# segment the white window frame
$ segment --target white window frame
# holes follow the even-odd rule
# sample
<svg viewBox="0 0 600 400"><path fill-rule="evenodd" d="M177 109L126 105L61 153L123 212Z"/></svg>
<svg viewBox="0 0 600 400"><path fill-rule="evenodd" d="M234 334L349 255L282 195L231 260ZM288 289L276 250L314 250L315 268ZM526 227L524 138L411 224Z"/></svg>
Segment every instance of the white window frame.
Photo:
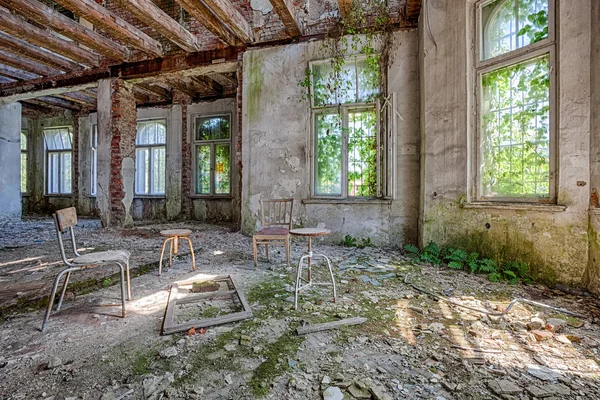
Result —
<svg viewBox="0 0 600 400"><path fill-rule="evenodd" d="M372 102L347 103L338 105L315 106L314 101L314 81L313 66L331 62L332 58L321 60L310 61L308 67L311 72L311 95L310 158L310 198L320 200L372 200L391 199L394 191L393 184L394 176L388 150L393 146L394 129L383 126L382 112L384 108L378 99ZM376 180L377 190L375 196L348 196L348 111L374 109L376 116ZM335 113L341 115L342 123L342 158L341 195L331 195L317 194L316 190L317 182L317 132L316 125L317 121L316 116L322 113ZM346 62L358 62L367 58L364 54L347 57ZM390 97L386 102L390 107L393 102ZM358 72L355 77L358 81Z"/></svg>
<svg viewBox="0 0 600 400"><path fill-rule="evenodd" d="M98 145L98 128L97 124L91 124L90 133L90 196L95 197L97 194L97 167L98 155L97 151Z"/></svg>
<svg viewBox="0 0 600 400"><path fill-rule="evenodd" d="M70 196L73 192L73 183L74 179L73 172L73 130L71 126L55 126L51 127L46 127L43 129L44 133L45 159L45 194L48 196ZM45 131L50 130L56 130L58 129L67 129L70 138L71 148L69 149L49 149L46 142ZM70 191L66 191L60 178L62 174L62 169L61 162L62 154L71 153L71 186ZM58 184L59 188L57 192L50 192L49 188L50 186L50 155L55 153L58 154L57 172L59 177Z"/></svg>
<svg viewBox="0 0 600 400"><path fill-rule="evenodd" d="M137 158L137 149L149 149L149 159L144 176L148 181L148 192L138 192L138 185L136 180L134 184L135 197L156 197L163 198L166 196L167 176L166 166L167 162L166 158L167 154L167 139L168 131L167 118L148 118L144 119L138 119L136 122L136 137L135 152ZM163 122L165 127L165 142L158 144L143 144L141 145L137 144L137 139L138 131L137 124L141 123L154 122ZM152 149L164 148L165 152L165 192L156 192L154 189L154 183L152 178L153 170L153 164ZM135 176L137 179L137 159L136 162L136 171Z"/></svg>
<svg viewBox="0 0 600 400"><path fill-rule="evenodd" d="M29 133L27 129L21 129L21 135L25 136L26 141L25 142L25 148L23 148L22 143L22 137L21 140L21 166L23 157L25 155L25 186L24 191L21 185L21 194L28 194L29 182L28 178L29 166ZM21 183L23 178L21 173Z"/></svg>
<svg viewBox="0 0 600 400"><path fill-rule="evenodd" d="M219 112L221 113L201 114L193 115L193 121L192 144L193 142L192 152L193 184L191 189L193 197L206 198L232 198L233 184L232 180L233 176L233 138L234 134L233 115L231 112ZM230 149L229 165L230 167L229 171L230 175L229 178L230 184L229 193L225 194L215 194L215 178L216 160L215 147L219 144L228 144ZM216 118L217 117L225 117L229 119L230 133L229 139L203 140L197 140L196 136L199 120L204 119ZM210 194L198 193L197 182L197 175L198 171L197 160L197 147L210 145Z"/></svg>
<svg viewBox="0 0 600 400"><path fill-rule="evenodd" d="M475 179L472 198L476 201L489 202L536 203L556 203L557 140L556 119L557 112L556 77L555 0L548 0L548 37L540 41L482 61L483 51L484 28L482 20L482 8L496 0L482 0L475 4L476 9L475 38L475 55L476 120L475 136L473 153L474 157L473 175ZM548 55L549 59L550 86L549 91L549 149L550 153L549 162L549 197L532 196L514 197L484 197L482 191L481 166L483 162L482 146L480 145L482 136L482 125L483 87L482 83L483 75L490 72Z"/></svg>

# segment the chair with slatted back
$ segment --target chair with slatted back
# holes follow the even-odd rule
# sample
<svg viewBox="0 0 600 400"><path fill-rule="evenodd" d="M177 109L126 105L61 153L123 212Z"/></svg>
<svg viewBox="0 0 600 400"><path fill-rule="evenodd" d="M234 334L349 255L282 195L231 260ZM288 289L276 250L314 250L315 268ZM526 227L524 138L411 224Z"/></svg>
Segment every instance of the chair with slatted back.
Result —
<svg viewBox="0 0 600 400"><path fill-rule="evenodd" d="M71 272L83 270L105 265L116 265L119 267L121 276L121 295L122 317L125 317L125 282L127 282L127 300L131 300L131 295L129 269L129 264L130 252L126 250L116 250L95 252L83 255L78 253L76 244L74 231L73 227L77 224L77 215L74 207L64 209L60 210L53 214L62 260L67 268L61 271L55 279L42 326L42 332L45 330L51 313L59 283L62 277L66 274L61 294L57 306L57 311L61 311L60 310L70 277ZM63 239L63 232L69 230L69 234L72 244L72 248L75 258L69 260L66 255Z"/></svg>
<svg viewBox="0 0 600 400"><path fill-rule="evenodd" d="M290 266L290 237L289 232L292 228L292 220L294 199L274 199L272 200L261 200L261 230L253 235L253 248L255 269L257 268L258 258L257 251L258 245L264 244L267 260L268 258L268 246L271 244L285 244L286 252L287 265Z"/></svg>

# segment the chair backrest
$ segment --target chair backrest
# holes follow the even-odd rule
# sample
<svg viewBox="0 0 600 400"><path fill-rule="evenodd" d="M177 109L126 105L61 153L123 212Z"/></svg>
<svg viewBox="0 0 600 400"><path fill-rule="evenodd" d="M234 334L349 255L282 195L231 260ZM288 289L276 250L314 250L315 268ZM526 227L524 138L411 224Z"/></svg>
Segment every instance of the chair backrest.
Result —
<svg viewBox="0 0 600 400"><path fill-rule="evenodd" d="M262 227L275 226L280 226L292 230L292 222L294 199L273 199L271 200L261 200L261 219Z"/></svg>
<svg viewBox="0 0 600 400"><path fill-rule="evenodd" d="M62 259L65 264L70 265L66 255L62 235L63 231L69 230L72 244L73 251L76 256L80 255L77 250L73 227L77 224L77 217L76 210L73 206L69 208L63 209L57 211L53 215L56 230Z"/></svg>

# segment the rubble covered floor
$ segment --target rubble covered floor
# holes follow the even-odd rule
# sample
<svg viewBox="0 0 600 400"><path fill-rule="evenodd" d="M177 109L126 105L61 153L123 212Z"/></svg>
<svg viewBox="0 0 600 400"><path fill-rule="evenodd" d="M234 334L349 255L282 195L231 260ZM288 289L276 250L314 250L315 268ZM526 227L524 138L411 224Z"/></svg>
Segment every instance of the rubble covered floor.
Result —
<svg viewBox="0 0 600 400"><path fill-rule="evenodd" d="M315 240L315 249L331 257L339 288L337 304L332 303L326 286L301 293L299 311L293 311L293 280L295 268L286 268L284 249L272 246L268 263L261 248L258 270L254 271L250 239L225 227L192 222L141 224L126 230L102 230L98 221L81 219L76 230L82 248L100 250L124 248L132 251L132 301L127 304L127 318L117 318L118 308L97 306L119 298L119 286L113 270L104 267L74 275L62 312L52 315L46 335L40 332L44 299L61 264L52 223L48 218L0 226L0 308L3 320L0 331L0 399L156 399L289 398L293 399L390 398L461 399L600 398L598 349L600 334L597 324L600 303L594 298L570 295L539 285L492 284L486 277L412 263L399 252L369 247L362 249L324 245ZM248 320L166 336L159 336L170 284L219 276L232 275L244 291L255 318ZM161 241L159 230L184 226L192 229L198 269L191 273L188 254L182 252L160 278L156 273ZM491 317L430 298L402 283L408 273L413 284L469 306L490 310L503 310L514 297L523 297L584 314L589 318L581 320L519 303L507 317ZM299 336L294 332L299 326L365 316L367 323ZM297 261L307 244L294 238L291 259ZM318 263L314 269L316 279L325 278ZM207 309L217 312L220 304L206 303Z"/></svg>

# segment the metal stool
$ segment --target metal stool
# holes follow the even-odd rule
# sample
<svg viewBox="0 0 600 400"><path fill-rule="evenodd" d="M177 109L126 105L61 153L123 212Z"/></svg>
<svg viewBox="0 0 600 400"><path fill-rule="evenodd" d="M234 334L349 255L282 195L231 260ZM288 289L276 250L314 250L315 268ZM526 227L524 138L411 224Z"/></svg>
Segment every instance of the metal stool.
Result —
<svg viewBox="0 0 600 400"><path fill-rule="evenodd" d="M162 270L162 265L165 248L168 242L170 244L169 257L169 267L173 266L172 265L172 260L173 254L177 254L179 245L179 239L184 239L188 241L189 246L192 258L192 271L196 271L195 257L193 248L192 243L189 237L192 233L192 231L188 229L172 229L168 230L159 231L161 235L166 237L163 243L160 259L159 266L159 270L158 274L160 277Z"/></svg>
<svg viewBox="0 0 600 400"><path fill-rule="evenodd" d="M337 299L335 281L330 261L328 257L323 254L319 254L313 253L311 238L318 236L324 236L331 233L330 230L317 228L301 228L292 230L288 233L295 236L304 236L308 237L308 249L299 260L297 271L297 275L295 289L295 295L294 306L297 311L298 297L301 290L314 285L333 286L333 300L335 303ZM323 257L327 262L331 279L331 283L327 282L313 282L311 270L312 264L312 259L315 257ZM308 275L308 279L304 279L302 276L303 261L307 258Z"/></svg>

